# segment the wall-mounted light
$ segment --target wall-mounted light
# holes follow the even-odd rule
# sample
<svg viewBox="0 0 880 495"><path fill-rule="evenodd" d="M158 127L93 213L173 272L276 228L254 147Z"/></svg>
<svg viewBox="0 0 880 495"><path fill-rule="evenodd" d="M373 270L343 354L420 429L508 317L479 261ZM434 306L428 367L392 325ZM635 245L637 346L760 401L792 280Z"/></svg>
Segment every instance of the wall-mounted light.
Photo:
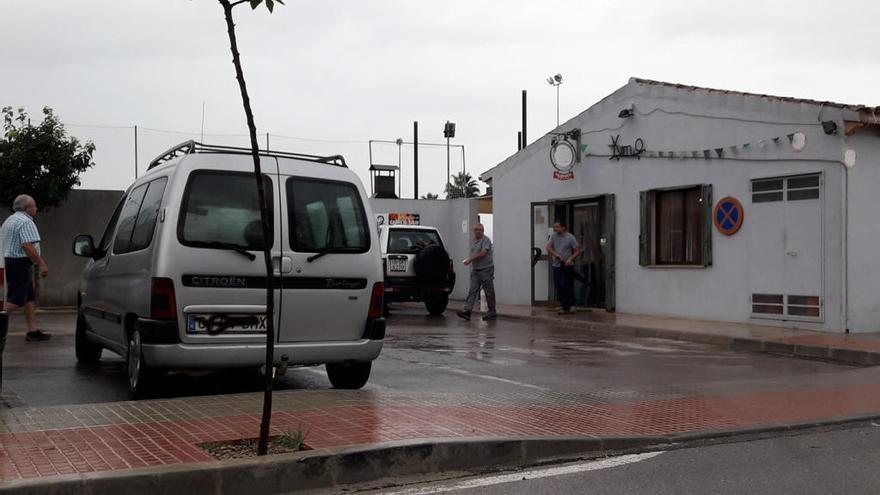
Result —
<svg viewBox="0 0 880 495"><path fill-rule="evenodd" d="M633 116L634 114L632 109L631 108L628 108L621 110L619 114L618 115L619 118L629 118Z"/></svg>
<svg viewBox="0 0 880 495"><path fill-rule="evenodd" d="M832 135L837 133L838 126L835 122L830 120L822 121L823 132L828 135Z"/></svg>

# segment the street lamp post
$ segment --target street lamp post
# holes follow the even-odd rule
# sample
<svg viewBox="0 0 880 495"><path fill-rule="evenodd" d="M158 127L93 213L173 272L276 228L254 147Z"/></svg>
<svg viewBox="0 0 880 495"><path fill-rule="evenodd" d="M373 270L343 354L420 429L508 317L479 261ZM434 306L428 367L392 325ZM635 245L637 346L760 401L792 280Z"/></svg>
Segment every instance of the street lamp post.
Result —
<svg viewBox="0 0 880 495"><path fill-rule="evenodd" d="M450 156L450 139L455 137L455 123L447 121L444 127L444 136L446 139L447 147L447 192L450 188L451 181Z"/></svg>
<svg viewBox="0 0 880 495"><path fill-rule="evenodd" d="M401 161L402 153L402 146L404 142L402 138L397 138L396 143L398 147L398 197L402 200L402 182L403 184L402 175L402 159Z"/></svg>
<svg viewBox="0 0 880 495"><path fill-rule="evenodd" d="M556 126L558 127L560 123L560 111L559 88L563 81L562 74L558 73L553 76L547 78L546 81L552 86L556 87Z"/></svg>

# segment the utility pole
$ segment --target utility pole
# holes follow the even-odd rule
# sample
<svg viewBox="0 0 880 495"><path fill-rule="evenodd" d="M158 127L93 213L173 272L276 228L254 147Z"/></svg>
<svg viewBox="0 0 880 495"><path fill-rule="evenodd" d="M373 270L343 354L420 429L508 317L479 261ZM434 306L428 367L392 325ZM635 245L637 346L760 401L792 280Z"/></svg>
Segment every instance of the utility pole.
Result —
<svg viewBox="0 0 880 495"><path fill-rule="evenodd" d="M136 124L134 127L134 165L135 179L139 178L138 177L138 127Z"/></svg>
<svg viewBox="0 0 880 495"><path fill-rule="evenodd" d="M559 73L547 78L546 81L552 86L556 87L556 127L559 127L560 121L559 112L560 104L559 96L560 94L560 87L563 81L563 76Z"/></svg>
<svg viewBox="0 0 880 495"><path fill-rule="evenodd" d="M397 138L396 143L398 147L398 198L403 199L402 192L403 177L402 176L402 152L403 138Z"/></svg>
<svg viewBox="0 0 880 495"><path fill-rule="evenodd" d="M418 199L418 157L418 121L414 121L413 124L414 163L414 199Z"/></svg>

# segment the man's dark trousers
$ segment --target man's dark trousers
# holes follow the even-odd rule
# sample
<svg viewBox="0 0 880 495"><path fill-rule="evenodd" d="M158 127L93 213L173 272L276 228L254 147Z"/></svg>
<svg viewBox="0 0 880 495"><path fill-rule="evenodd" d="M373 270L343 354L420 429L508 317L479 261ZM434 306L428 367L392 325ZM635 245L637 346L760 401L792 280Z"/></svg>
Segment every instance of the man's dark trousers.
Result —
<svg viewBox="0 0 880 495"><path fill-rule="evenodd" d="M561 306L564 311L569 311L574 303L574 270L572 266L561 265L553 267L554 282L558 298Z"/></svg>

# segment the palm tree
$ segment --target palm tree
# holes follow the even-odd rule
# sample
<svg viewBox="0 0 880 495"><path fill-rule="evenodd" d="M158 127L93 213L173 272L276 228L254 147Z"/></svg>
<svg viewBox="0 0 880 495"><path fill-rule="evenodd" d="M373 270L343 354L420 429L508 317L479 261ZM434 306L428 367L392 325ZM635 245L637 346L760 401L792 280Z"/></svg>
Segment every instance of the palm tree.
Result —
<svg viewBox="0 0 880 495"><path fill-rule="evenodd" d="M421 199L430 200L439 200L439 195L434 193L430 193L430 192L425 195L422 196Z"/></svg>
<svg viewBox="0 0 880 495"><path fill-rule="evenodd" d="M447 199L462 198L469 198L479 196L479 187L477 182L469 173L461 172L452 177L452 182L447 184L445 191Z"/></svg>

